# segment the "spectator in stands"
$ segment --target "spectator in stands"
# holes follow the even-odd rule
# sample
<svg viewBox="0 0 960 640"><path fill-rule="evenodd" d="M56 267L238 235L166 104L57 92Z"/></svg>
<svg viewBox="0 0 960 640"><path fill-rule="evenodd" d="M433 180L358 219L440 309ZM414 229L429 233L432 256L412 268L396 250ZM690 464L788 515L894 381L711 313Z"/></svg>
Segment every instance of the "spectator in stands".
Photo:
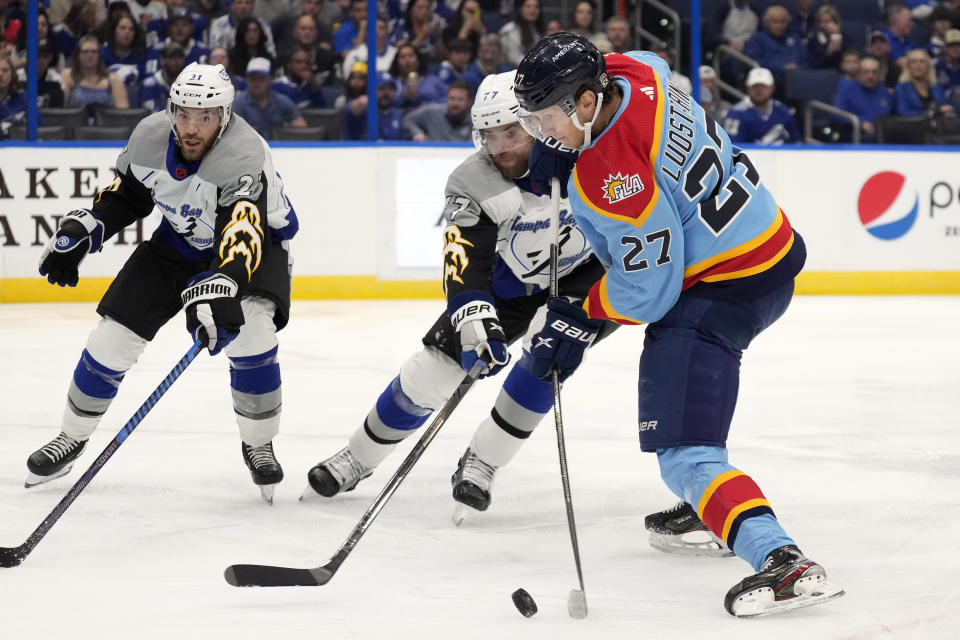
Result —
<svg viewBox="0 0 960 640"><path fill-rule="evenodd" d="M274 65L275 59L268 49L266 33L258 18L251 16L239 19L235 33L235 39L229 54L230 59L233 66L230 72L236 74L244 73L250 60L254 58L266 58Z"/></svg>
<svg viewBox="0 0 960 640"><path fill-rule="evenodd" d="M57 42L50 29L50 25L47 12L42 5L37 10L37 34L38 44L48 43L54 52L54 60L53 64L56 69L62 66L61 56L57 47ZM20 68L25 67L27 60L27 42L29 29L24 28L20 28L17 34L15 47L11 54L11 58L16 68Z"/></svg>
<svg viewBox="0 0 960 640"><path fill-rule="evenodd" d="M129 108L129 102L126 89L121 79L106 68L101 55L99 42L95 36L87 35L80 38L69 67L63 70L61 76L64 84L65 104L70 107L88 107L88 118L92 121L96 105L120 108Z"/></svg>
<svg viewBox="0 0 960 640"><path fill-rule="evenodd" d="M746 41L757 31L759 24L759 17L758 13L747 0L727 0L717 4L709 22L705 34L708 48L712 49L719 45L726 45L737 51L743 51Z"/></svg>
<svg viewBox="0 0 960 640"><path fill-rule="evenodd" d="M509 65L517 66L527 52L545 34L545 23L540 0L515 0L515 12L512 20L504 25L499 32L505 60Z"/></svg>
<svg viewBox="0 0 960 640"><path fill-rule="evenodd" d="M953 115L953 108L947 101L943 88L937 84L935 71L928 55L924 49L913 49L905 55L905 67L901 73L899 82L894 88L894 112L899 115L908 116L928 115L932 117L939 114Z"/></svg>
<svg viewBox="0 0 960 640"><path fill-rule="evenodd" d="M147 59L144 66L147 75L155 73L159 68L159 57L167 43L176 43L181 45L184 55L184 66L196 62L205 65L208 61L210 50L205 46L199 43L194 39L195 25L189 10L181 7L170 12L167 19L167 38L159 44L151 48L147 55Z"/></svg>
<svg viewBox="0 0 960 640"><path fill-rule="evenodd" d="M447 89L435 75L428 75L426 65L415 47L407 42L398 46L397 53L391 66L390 75L396 78L398 93L396 97L396 105L404 114L422 104L442 101Z"/></svg>
<svg viewBox="0 0 960 640"><path fill-rule="evenodd" d="M449 49L448 59L441 63L435 73L436 76L444 86L444 95L447 88L455 81L460 80L464 80L466 72L472 61L472 46L469 40L454 39L450 42Z"/></svg>
<svg viewBox="0 0 960 640"><path fill-rule="evenodd" d="M397 22L393 31L390 36L390 42L396 45L401 42L407 42L416 48L424 60L431 61L437 59L437 46L442 40L442 32L445 25L443 18L433 11L431 0L409 0L403 20Z"/></svg>
<svg viewBox="0 0 960 640"><path fill-rule="evenodd" d="M52 40L47 40L38 44L37 58L38 86L38 108L55 107L63 107L64 101L63 80L55 68L54 61L59 55L55 49Z"/></svg>
<svg viewBox="0 0 960 640"><path fill-rule="evenodd" d="M215 20L229 13L228 3L223 0L188 0L187 6L190 11L200 16L206 26L205 36L201 39L212 48L219 46L226 48L224 45L218 45L212 42L210 36L211 36L210 29Z"/></svg>
<svg viewBox="0 0 960 640"><path fill-rule="evenodd" d="M85 28L92 29L106 21L107 17L107 3L102 0L49 0L49 2L41 2L49 7L48 13L51 26L61 25L68 22L67 17L71 9L81 4L88 4L93 9L94 13L92 17L92 26ZM61 49L61 53L68 57L73 54L68 54ZM86 33L77 31L76 36L84 35ZM125 0L118 0L122 2L125 4Z"/></svg>
<svg viewBox="0 0 960 640"><path fill-rule="evenodd" d="M830 5L824 5L816 11L815 31L807 43L808 62L810 67L816 69L839 69L844 45L844 36L842 30L842 23L840 15L836 8Z"/></svg>
<svg viewBox="0 0 960 640"><path fill-rule="evenodd" d="M403 118L399 110L393 106L397 97L397 88L394 80L389 74L381 73L377 75L378 139L383 140L403 140ZM367 93L363 94L347 102L344 112L344 131L343 136L345 140L367 140L367 113L368 98Z"/></svg>
<svg viewBox="0 0 960 640"><path fill-rule="evenodd" d="M233 105L234 113L241 117L265 139L271 139L273 129L281 127L305 127L307 124L292 100L286 96L271 89L271 61L266 58L253 58L248 63L246 70L247 89L236 96Z"/></svg>
<svg viewBox="0 0 960 640"><path fill-rule="evenodd" d="M604 35L606 42L609 43L610 49L608 52L617 53L623 53L635 49L630 24L626 19L619 16L613 16L607 20L605 24Z"/></svg>
<svg viewBox="0 0 960 640"><path fill-rule="evenodd" d="M397 49L388 42L389 28L386 18L381 17L377 18L377 43L376 72L388 72L396 55ZM343 71L343 77L347 76L349 71L359 62L368 62L367 42L363 42L346 54L342 67Z"/></svg>
<svg viewBox="0 0 960 640"><path fill-rule="evenodd" d="M699 80L701 87L701 96L700 101L701 105L714 120L719 123L723 123L728 112L731 107L730 103L722 99L717 81L717 75L715 69L709 66L703 65L699 69Z"/></svg>
<svg viewBox="0 0 960 640"><path fill-rule="evenodd" d="M723 125L733 143L751 143L771 145L781 145L785 143L797 143L803 141L794 119L788 108L780 102L773 99L774 85L774 76L770 70L763 68L752 68L748 75L746 82L748 97L733 106L728 113Z"/></svg>
<svg viewBox="0 0 960 640"><path fill-rule="evenodd" d="M929 24L931 31L930 38L926 46L926 49L931 59L936 60L942 55L945 44L945 40L946 32L951 29L958 18L955 12L945 5L940 5L934 9L930 16Z"/></svg>
<svg viewBox="0 0 960 640"><path fill-rule="evenodd" d="M596 31L594 26L596 9L593 0L578 0L574 4L569 16L569 25L567 31L580 35L592 41L605 37L603 33Z"/></svg>
<svg viewBox="0 0 960 640"><path fill-rule="evenodd" d="M448 87L446 103L424 105L404 116L403 124L407 135L414 141L468 141L472 139L472 123L470 115L472 96L470 85L463 81L455 81Z"/></svg>
<svg viewBox="0 0 960 640"><path fill-rule="evenodd" d="M315 16L311 14L302 14L296 20L293 31L290 52L297 50L303 50L308 54L310 67L321 83L325 84L331 76L336 75L335 67L339 59L333 52L331 46L326 46L319 40L320 32Z"/></svg>
<svg viewBox="0 0 960 640"><path fill-rule="evenodd" d="M508 72L512 67L502 61L502 50L498 34L487 34L481 38L477 58L468 68L463 78L472 86L475 94L482 81L487 75Z"/></svg>
<svg viewBox="0 0 960 640"><path fill-rule="evenodd" d="M271 82L271 89L290 98L299 109L310 108L322 108L326 106L326 99L322 90L322 83L317 74L311 70L309 55L305 50L299 49L291 52L284 65L284 73Z"/></svg>
<svg viewBox="0 0 960 640"><path fill-rule="evenodd" d="M366 28L367 0L350 0L349 9L349 19L343 22L335 31L333 37L334 52L341 57L364 41Z"/></svg>
<svg viewBox="0 0 960 640"><path fill-rule="evenodd" d="M343 109L346 104L367 93L367 76L368 68L367 63L361 62L357 62L351 69L344 84L344 93L338 97L334 103L333 107L339 109ZM397 90L394 84L394 92Z"/></svg>
<svg viewBox="0 0 960 640"><path fill-rule="evenodd" d="M674 63L675 58L673 52L667 45L655 44L649 49L662 59L667 62L672 72L671 77L671 81L686 94L692 95L692 84L690 79L675 68Z"/></svg>
<svg viewBox="0 0 960 640"><path fill-rule="evenodd" d="M51 10L51 24L53 24L53 31L58 43L58 47L65 58L71 58L76 50L79 39L83 36L92 32L99 23L97 8L98 4L92 0L83 0L83 1L71 4L61 23L54 16Z"/></svg>
<svg viewBox="0 0 960 640"><path fill-rule="evenodd" d="M879 71L880 77L885 85L891 88L898 82L901 69L889 56L891 49L887 35L884 31L874 31L871 35L870 41L867 48L867 53L875 58L879 61L880 67Z"/></svg>
<svg viewBox="0 0 960 640"><path fill-rule="evenodd" d="M770 5L764 13L763 20L763 29L752 35L745 44L744 53L765 68L769 69L779 83L785 71L806 66L806 50L800 38L787 30L790 18L786 9L779 5Z"/></svg>
<svg viewBox="0 0 960 640"><path fill-rule="evenodd" d="M107 41L101 45L101 55L107 68L118 76L128 86L138 83L144 71L147 55L145 33L130 15L121 14L111 26Z"/></svg>
<svg viewBox="0 0 960 640"><path fill-rule="evenodd" d="M342 15L340 7L335 0L301 0L299 7L299 12L288 13L277 18L270 24L276 40L276 48L281 59L285 58L293 48L293 32L296 21L300 16L308 14L315 18L318 31L318 39L322 47L333 53L333 33L334 27L340 24Z"/></svg>
<svg viewBox="0 0 960 640"><path fill-rule="evenodd" d="M910 9L901 4L889 5L887 12L887 27L884 31L890 46L889 58L903 68L906 54L916 48L916 44L909 37L914 27L913 17Z"/></svg>
<svg viewBox="0 0 960 640"><path fill-rule="evenodd" d="M817 29L817 23L816 10L817 0L794 0L792 10L790 10L790 20L788 26L788 30L799 36L805 47L814 35Z"/></svg>
<svg viewBox="0 0 960 640"><path fill-rule="evenodd" d="M24 122L27 105L27 97L21 88L13 62L9 56L0 55L0 123L1 133L5 133L11 126ZM0 138L6 137L0 134Z"/></svg>
<svg viewBox="0 0 960 640"><path fill-rule="evenodd" d="M294 13L294 8L292 0L258 0L255 5L254 10L254 15L269 24L271 24L276 20Z"/></svg>
<svg viewBox="0 0 960 640"><path fill-rule="evenodd" d="M135 21L145 30L147 26L152 20L165 18L167 14L167 10L165 4L158 0L127 0L128 6Z"/></svg>
<svg viewBox="0 0 960 640"><path fill-rule="evenodd" d="M209 23L207 45L212 48L220 46L228 49L234 47L237 42L236 34L240 23L245 18L252 18L257 21L266 39L265 47L271 59L276 59L276 50L271 30L268 23L254 16L255 0L232 0L229 5L229 13L221 16Z"/></svg>
<svg viewBox="0 0 960 640"><path fill-rule="evenodd" d="M878 60L871 56L865 56L860 61L856 81L840 81L834 101L834 107L854 114L859 118L864 142L871 142L875 140L875 122L877 117L890 114L892 110L892 98L890 90L886 85L880 82L880 65Z"/></svg>
<svg viewBox="0 0 960 640"><path fill-rule="evenodd" d="M442 41L446 51L449 51L450 43L456 40L466 40L471 44L471 55L475 58L478 54L480 40L487 32L483 20L483 15L480 3L476 0L462 0L453 20L442 32Z"/></svg>
<svg viewBox="0 0 960 640"><path fill-rule="evenodd" d="M165 41L169 35L168 30L170 20L175 13L185 12L193 24L192 37L197 43L204 43L206 39L206 31L207 25L202 16L190 10L187 6L187 0L165 0L167 14L165 18L155 18L148 23L145 29L147 47L152 47Z"/></svg>
<svg viewBox="0 0 960 640"><path fill-rule="evenodd" d="M166 107L169 97L170 87L186 65L184 48L177 42L168 40L162 47L158 60L159 68L144 79L140 88L139 99L141 105L150 109L154 112L163 111Z"/></svg>
<svg viewBox="0 0 960 640"><path fill-rule="evenodd" d="M565 31L565 27L559 20L555 19L551 19L546 22L544 30L544 36L550 35L564 31Z"/></svg>
<svg viewBox="0 0 960 640"><path fill-rule="evenodd" d="M841 72L841 80L846 80L853 81L857 79L861 58L861 53L854 49L847 49L842 53L839 67Z"/></svg>
<svg viewBox="0 0 960 640"><path fill-rule="evenodd" d="M960 30L950 29L945 33L943 51L940 57L935 64L937 83L947 91L960 86Z"/></svg>
<svg viewBox="0 0 960 640"><path fill-rule="evenodd" d="M228 51L222 47L214 47L210 52L207 63L213 66L220 64L228 71L231 67ZM236 92L238 93L246 89L246 82L243 75L235 74L229 74L234 85Z"/></svg>

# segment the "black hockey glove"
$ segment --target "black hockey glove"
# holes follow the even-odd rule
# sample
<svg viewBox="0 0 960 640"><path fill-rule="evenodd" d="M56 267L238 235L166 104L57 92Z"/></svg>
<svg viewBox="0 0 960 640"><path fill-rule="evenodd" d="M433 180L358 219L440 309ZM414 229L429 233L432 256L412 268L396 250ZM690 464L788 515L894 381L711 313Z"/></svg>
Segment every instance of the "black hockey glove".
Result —
<svg viewBox="0 0 960 640"><path fill-rule="evenodd" d="M457 333L461 349L461 365L465 371L469 371L478 359L488 365L480 377L485 377L496 374L510 361L510 355L507 349L505 334L499 322L492 296L482 291L466 291L453 298L448 305L448 312L454 329Z"/></svg>
<svg viewBox="0 0 960 640"><path fill-rule="evenodd" d="M238 335L244 319L238 294L238 285L229 277L223 274L206 271L193 277L181 294L182 303L186 314L187 329L195 340L199 339L204 341L210 355L215 355L228 345Z"/></svg>
<svg viewBox="0 0 960 640"><path fill-rule="evenodd" d="M579 152L563 145L554 138L549 138L545 141L536 141L532 147L529 158L530 182L537 192L544 194L550 194L551 190L550 183L552 178L556 177L560 180L561 197L567 198L567 185L578 156Z"/></svg>
<svg viewBox="0 0 960 640"><path fill-rule="evenodd" d="M78 267L87 254L100 251L103 241L104 225L91 210L79 209L67 213L59 222L57 231L45 246L40 259L39 274L47 276L48 282L62 286L76 286L79 278Z"/></svg>
<svg viewBox="0 0 960 640"><path fill-rule="evenodd" d="M582 307L564 298L553 298L548 301L548 310L544 326L533 338L531 346L531 354L533 358L532 373L539 378L547 379L555 367L558 372L558 380L565 381L581 364L586 349L590 347L603 323L601 320L590 319Z"/></svg>

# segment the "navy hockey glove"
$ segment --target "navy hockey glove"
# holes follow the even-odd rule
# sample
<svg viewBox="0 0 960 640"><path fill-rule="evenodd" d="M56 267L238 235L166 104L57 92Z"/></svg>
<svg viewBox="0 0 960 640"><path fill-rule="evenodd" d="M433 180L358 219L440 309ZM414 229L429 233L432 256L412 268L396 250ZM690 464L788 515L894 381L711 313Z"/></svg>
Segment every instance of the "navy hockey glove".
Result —
<svg viewBox="0 0 960 640"><path fill-rule="evenodd" d="M510 355L507 349L505 334L499 322L492 296L482 291L468 291L458 295L449 302L448 307L451 322L461 344L461 365L465 371L470 371L477 360L481 360L488 365L480 377L497 374L510 360Z"/></svg>
<svg viewBox="0 0 960 640"><path fill-rule="evenodd" d="M211 356L215 355L228 345L238 335L244 320L236 282L224 274L205 271L193 277L181 294L181 298L187 321L187 329L195 340L203 340Z"/></svg>
<svg viewBox="0 0 960 640"><path fill-rule="evenodd" d="M79 278L78 267L87 254L100 251L103 241L104 225L91 210L79 209L68 213L60 220L56 234L47 242L40 259L39 274L46 275L49 282L61 286L76 286Z"/></svg>
<svg viewBox="0 0 960 640"><path fill-rule="evenodd" d="M537 192L544 194L550 194L551 190L550 185L551 179L555 177L559 179L561 190L561 197L567 198L567 184L577 159L579 152L563 145L554 138L548 138L545 142L536 141L532 147L529 158L530 182Z"/></svg>
<svg viewBox="0 0 960 640"><path fill-rule="evenodd" d="M553 298L548 301L548 310L544 327L532 338L531 353L533 357L532 373L540 379L548 379L554 367L558 372L558 378L562 383L580 366L585 350L590 347L603 323L601 320L590 319L581 306L572 303L565 298Z"/></svg>

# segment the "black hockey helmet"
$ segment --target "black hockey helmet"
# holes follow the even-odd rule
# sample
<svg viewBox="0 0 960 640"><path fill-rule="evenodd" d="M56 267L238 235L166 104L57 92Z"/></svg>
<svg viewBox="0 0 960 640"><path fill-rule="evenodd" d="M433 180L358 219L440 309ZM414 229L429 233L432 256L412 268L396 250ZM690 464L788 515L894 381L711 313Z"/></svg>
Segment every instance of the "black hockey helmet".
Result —
<svg viewBox="0 0 960 640"><path fill-rule="evenodd" d="M521 108L529 114L558 104L567 115L575 114L575 96L581 88L586 87L599 95L608 84L605 62L599 50L585 37L567 32L559 32L544 37L529 50L518 66L515 84L515 93Z"/></svg>

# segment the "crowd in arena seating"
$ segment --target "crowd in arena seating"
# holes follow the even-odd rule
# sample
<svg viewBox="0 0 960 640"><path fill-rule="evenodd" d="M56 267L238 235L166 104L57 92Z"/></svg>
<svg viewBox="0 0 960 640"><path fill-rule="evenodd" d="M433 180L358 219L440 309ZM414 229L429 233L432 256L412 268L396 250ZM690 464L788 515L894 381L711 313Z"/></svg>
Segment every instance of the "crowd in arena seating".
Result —
<svg viewBox="0 0 960 640"><path fill-rule="evenodd" d="M223 64L237 85L236 111L268 139L367 139L367 74L375 73L380 140L470 140L469 109L484 76L515 68L526 51L543 35L563 30L587 36L602 52L623 52L639 48L656 51L674 70L673 82L682 90L692 92L691 77L698 82L702 105L738 143L785 144L814 140L830 142L936 142L960 135L956 115L960 109L960 0L702 0L704 65L690 73L684 51L671 50L671 30L687 28L639 16L634 2L574 0L428 0L378 0L375 61L367 49L367 0L39 0L38 93L42 124L57 124L64 113L80 114L67 135L99 137L96 126L110 125L118 110L147 114L165 109L170 83L191 62ZM0 139L23 129L26 109L27 0L0 0ZM892 124L896 119L911 122L917 140L895 140Z"/></svg>

